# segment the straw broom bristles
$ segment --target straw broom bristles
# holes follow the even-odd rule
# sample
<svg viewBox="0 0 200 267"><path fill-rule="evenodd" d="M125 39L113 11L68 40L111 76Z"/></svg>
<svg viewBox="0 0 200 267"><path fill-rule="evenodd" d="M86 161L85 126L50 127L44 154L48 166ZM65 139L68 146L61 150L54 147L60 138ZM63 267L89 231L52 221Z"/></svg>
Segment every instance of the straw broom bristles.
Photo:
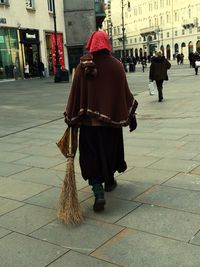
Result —
<svg viewBox="0 0 200 267"><path fill-rule="evenodd" d="M68 157L67 160L65 179L64 179L61 193L59 202L58 217L60 219L66 223L78 224L82 222L83 221L83 217L80 210L80 206L78 200L76 185L75 178L74 165L74 161L73 157Z"/></svg>

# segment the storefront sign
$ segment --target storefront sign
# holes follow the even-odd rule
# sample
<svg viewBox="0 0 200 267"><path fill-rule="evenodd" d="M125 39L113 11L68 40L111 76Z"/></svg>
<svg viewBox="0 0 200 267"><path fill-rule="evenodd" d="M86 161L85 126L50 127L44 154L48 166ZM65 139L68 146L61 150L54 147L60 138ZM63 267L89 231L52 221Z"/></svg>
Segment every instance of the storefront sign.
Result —
<svg viewBox="0 0 200 267"><path fill-rule="evenodd" d="M26 38L29 39L36 39L36 34L32 34L26 33Z"/></svg>
<svg viewBox="0 0 200 267"><path fill-rule="evenodd" d="M0 18L0 24L6 24L6 18Z"/></svg>

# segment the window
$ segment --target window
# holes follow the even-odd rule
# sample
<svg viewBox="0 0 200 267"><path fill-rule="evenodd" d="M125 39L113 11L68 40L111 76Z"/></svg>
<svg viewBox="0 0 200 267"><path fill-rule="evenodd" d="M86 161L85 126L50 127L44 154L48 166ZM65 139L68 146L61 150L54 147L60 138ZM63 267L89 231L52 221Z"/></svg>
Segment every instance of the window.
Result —
<svg viewBox="0 0 200 267"><path fill-rule="evenodd" d="M176 32L175 30L175 36L179 35L178 34L177 30Z"/></svg>
<svg viewBox="0 0 200 267"><path fill-rule="evenodd" d="M26 8L29 9L34 9L35 8L34 1L35 0L26 0Z"/></svg>
<svg viewBox="0 0 200 267"><path fill-rule="evenodd" d="M134 38L135 43L137 43L137 38Z"/></svg>
<svg viewBox="0 0 200 267"><path fill-rule="evenodd" d="M48 0L48 10L49 12L53 12L53 1L52 0Z"/></svg>
<svg viewBox="0 0 200 267"><path fill-rule="evenodd" d="M182 30L182 35L186 34L185 33L185 30L183 28Z"/></svg>
<svg viewBox="0 0 200 267"><path fill-rule="evenodd" d="M166 20L168 24L170 22L170 18L168 14L167 13Z"/></svg>
<svg viewBox="0 0 200 267"><path fill-rule="evenodd" d="M152 11L152 3L149 3L149 11Z"/></svg>
<svg viewBox="0 0 200 267"><path fill-rule="evenodd" d="M189 30L189 33L192 34L192 28L190 26Z"/></svg>
<svg viewBox="0 0 200 267"><path fill-rule="evenodd" d="M188 17L191 18L191 9L189 9L188 12Z"/></svg>
<svg viewBox="0 0 200 267"><path fill-rule="evenodd" d="M9 0L0 0L0 4L7 5L9 4Z"/></svg>
<svg viewBox="0 0 200 267"><path fill-rule="evenodd" d="M169 37L169 32L167 32L167 37Z"/></svg>

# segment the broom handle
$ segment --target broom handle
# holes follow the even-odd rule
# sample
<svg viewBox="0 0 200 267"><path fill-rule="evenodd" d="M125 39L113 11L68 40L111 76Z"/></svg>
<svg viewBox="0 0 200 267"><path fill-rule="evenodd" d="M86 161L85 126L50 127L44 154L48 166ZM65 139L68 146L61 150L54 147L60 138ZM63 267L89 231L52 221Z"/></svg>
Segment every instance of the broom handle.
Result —
<svg viewBox="0 0 200 267"><path fill-rule="evenodd" d="M72 127L70 127L69 130L69 155L72 156Z"/></svg>
<svg viewBox="0 0 200 267"><path fill-rule="evenodd" d="M69 155L73 156L72 153L72 144L73 132L72 125L69 129ZM75 73L75 68L73 68L72 73L72 81L73 81Z"/></svg>

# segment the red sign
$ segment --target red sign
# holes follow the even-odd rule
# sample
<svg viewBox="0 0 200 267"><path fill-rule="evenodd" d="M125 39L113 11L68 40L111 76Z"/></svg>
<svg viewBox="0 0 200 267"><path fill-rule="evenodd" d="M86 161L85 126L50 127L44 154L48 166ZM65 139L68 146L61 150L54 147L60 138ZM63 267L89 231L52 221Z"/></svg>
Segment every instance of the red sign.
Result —
<svg viewBox="0 0 200 267"><path fill-rule="evenodd" d="M59 33L57 35L57 40L59 56L59 62L61 66L61 69L64 69L65 68L64 59L63 41L63 35ZM53 32L51 35L52 52L52 61L54 68L54 75L56 71L56 51L55 47L56 49L55 35Z"/></svg>

